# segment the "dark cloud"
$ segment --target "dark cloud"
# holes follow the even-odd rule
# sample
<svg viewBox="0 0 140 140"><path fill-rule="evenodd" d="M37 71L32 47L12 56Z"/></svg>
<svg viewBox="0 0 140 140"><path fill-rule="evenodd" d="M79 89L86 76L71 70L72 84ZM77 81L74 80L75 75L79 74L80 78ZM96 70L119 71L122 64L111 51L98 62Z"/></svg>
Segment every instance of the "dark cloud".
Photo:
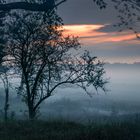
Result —
<svg viewBox="0 0 140 140"><path fill-rule="evenodd" d="M111 2L108 2L108 7L106 9L102 10L99 9L95 3L93 3L93 0L69 0L59 7L58 12L63 19L65 24L97 24L112 23L116 22L117 18L117 14L112 5Z"/></svg>
<svg viewBox="0 0 140 140"><path fill-rule="evenodd" d="M113 25L104 25L106 26L102 27L101 28L96 30L96 31L101 32L118 32L119 30L119 28Z"/></svg>

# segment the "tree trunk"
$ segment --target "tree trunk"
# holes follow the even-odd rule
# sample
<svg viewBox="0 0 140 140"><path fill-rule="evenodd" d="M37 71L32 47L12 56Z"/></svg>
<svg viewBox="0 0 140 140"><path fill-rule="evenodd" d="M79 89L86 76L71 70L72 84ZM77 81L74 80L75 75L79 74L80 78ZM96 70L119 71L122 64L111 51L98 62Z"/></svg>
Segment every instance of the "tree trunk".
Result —
<svg viewBox="0 0 140 140"><path fill-rule="evenodd" d="M5 100L4 113L4 119L7 123L8 118L8 114L9 104L9 89L7 87L5 90Z"/></svg>
<svg viewBox="0 0 140 140"><path fill-rule="evenodd" d="M33 105L28 105L28 111L29 115L28 113L29 119L29 120L33 121L35 119L36 115L36 110L34 110Z"/></svg>

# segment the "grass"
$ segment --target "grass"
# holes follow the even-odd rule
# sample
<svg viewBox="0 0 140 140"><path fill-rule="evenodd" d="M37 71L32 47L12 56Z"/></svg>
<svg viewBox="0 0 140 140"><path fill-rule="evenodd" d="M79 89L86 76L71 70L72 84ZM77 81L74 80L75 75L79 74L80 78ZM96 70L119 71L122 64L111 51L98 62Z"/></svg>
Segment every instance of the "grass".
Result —
<svg viewBox="0 0 140 140"><path fill-rule="evenodd" d="M138 122L115 122L103 124L92 123L88 124L82 124L73 122L61 121L37 121L33 122L25 121L11 121L7 123L1 122L0 125L0 140L140 140L140 121Z"/></svg>

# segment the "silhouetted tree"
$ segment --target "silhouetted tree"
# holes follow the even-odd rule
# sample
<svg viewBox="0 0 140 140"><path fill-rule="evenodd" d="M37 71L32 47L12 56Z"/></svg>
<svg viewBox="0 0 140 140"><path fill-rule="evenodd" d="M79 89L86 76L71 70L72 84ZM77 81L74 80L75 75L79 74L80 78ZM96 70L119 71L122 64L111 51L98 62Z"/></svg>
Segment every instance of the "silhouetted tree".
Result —
<svg viewBox="0 0 140 140"><path fill-rule="evenodd" d="M6 42L4 38L4 26L3 22L5 17L5 12L1 11L0 12L0 78L2 81L4 89L5 97L4 112L4 120L7 121L8 117L9 101L9 84L8 75L7 71L8 73L9 68L2 64L4 63L3 59L5 56L5 51L4 53L5 46L5 42ZM5 1L0 1L0 3L4 2Z"/></svg>
<svg viewBox="0 0 140 140"><path fill-rule="evenodd" d="M91 95L88 91L88 87L93 86L96 90L101 89L105 91L105 85L107 82L103 77L105 72L103 66L104 64L95 57L90 56L89 52L86 51L82 56L75 56L70 53L72 49L77 50L80 46L77 38L71 37L64 37L61 30L61 20L55 13L46 17L45 21L43 14L39 13L27 13L25 12L17 14L18 13L11 14L7 23L6 30L7 28L7 58L10 63L15 69L22 79L22 90L20 93L28 107L29 117L30 119L34 119L41 103L48 98L53 95L58 87L65 86L74 85L80 87L86 91L90 95Z"/></svg>
<svg viewBox="0 0 140 140"><path fill-rule="evenodd" d="M118 12L118 14L119 22L114 25L114 26L119 27L120 32L121 31L126 30L130 30L135 34L138 39L140 39L140 26L139 28L140 20L140 13L139 15L140 9L140 1L138 0L113 0L109 1L112 2L115 8ZM101 9L106 8L106 7L108 3L108 1L104 0L93 0L100 8Z"/></svg>
<svg viewBox="0 0 140 140"><path fill-rule="evenodd" d="M115 26L119 27L120 31L126 30L130 30L136 34L137 38L140 38L139 34L140 32L139 23L140 25L140 14L139 16L140 8L140 1L138 0L122 0L124 1L118 0L111 0L115 3L115 7L119 14L118 16L119 20L118 24L117 22Z"/></svg>
<svg viewBox="0 0 140 140"><path fill-rule="evenodd" d="M4 27L3 20L4 16L5 18L5 12L0 11L0 66L2 62L2 58L4 57L4 50L3 52L4 48L4 43L5 45L4 36L4 32L3 25ZM1 0L0 3L1 5Z"/></svg>
<svg viewBox="0 0 140 140"><path fill-rule="evenodd" d="M3 66L1 66L0 73L0 78L2 81L4 89L5 96L4 111L4 119L6 123L8 119L9 102L9 93L10 85L9 78L9 74L8 70L9 72L9 67Z"/></svg>

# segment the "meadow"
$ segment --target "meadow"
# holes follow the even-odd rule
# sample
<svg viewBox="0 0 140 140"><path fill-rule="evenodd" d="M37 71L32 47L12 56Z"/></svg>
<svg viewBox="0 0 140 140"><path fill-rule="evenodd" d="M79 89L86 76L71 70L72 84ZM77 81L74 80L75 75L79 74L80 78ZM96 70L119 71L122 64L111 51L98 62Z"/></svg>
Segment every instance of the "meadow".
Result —
<svg viewBox="0 0 140 140"><path fill-rule="evenodd" d="M54 121L35 121L31 122L27 121L10 121L6 123L2 122L0 124L0 140L139 140L140 138L140 121L139 119L137 120L133 118L131 121L125 121L121 122L117 121L111 121L111 120L105 123L100 123L92 122L84 124L80 123L71 122L62 120Z"/></svg>

